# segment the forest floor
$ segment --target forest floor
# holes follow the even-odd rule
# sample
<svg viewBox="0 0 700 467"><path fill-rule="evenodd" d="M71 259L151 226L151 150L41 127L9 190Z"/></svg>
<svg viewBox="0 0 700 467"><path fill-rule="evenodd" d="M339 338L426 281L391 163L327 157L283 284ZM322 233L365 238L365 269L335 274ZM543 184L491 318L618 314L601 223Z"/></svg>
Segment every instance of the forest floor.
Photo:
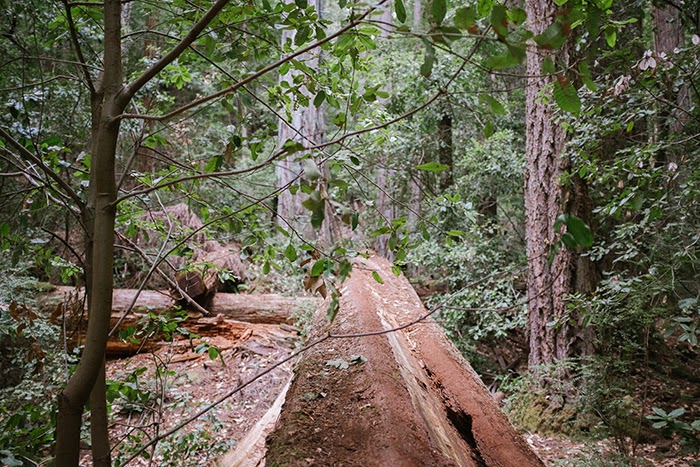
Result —
<svg viewBox="0 0 700 467"><path fill-rule="evenodd" d="M153 352L107 361L107 380L129 381L128 387L112 388L117 402L111 430L115 462L127 458L134 447L157 433L162 433L285 357L301 345L302 339L293 327L282 325L251 324L243 334L227 335L223 325L221 333L215 332L202 338L220 350L220 356L212 360L206 352L196 354L190 341L184 339L162 344ZM226 400L206 415L191 423L171 438L160 442L152 463L145 459L134 461L129 465L206 465L233 447L267 411L292 376L292 362L288 362ZM617 460L613 441L579 442L563 437L523 433L525 440L547 465L575 466L580 465L626 465L691 466L700 460L697 456L678 456L678 446L669 446L662 451L652 444L637 446L635 464L627 464ZM333 392L357 393L364 386L354 378L335 378L340 369L330 364L325 378L319 378L319 387L309 388L309 399L326 398L324 384L334 385ZM324 411L320 419L318 413L308 414L316 418L319 433L342 427L339 421L349 419L342 409ZM344 371L354 371L349 355L363 350L341 348L339 341L336 354L327 356L327 361L350 362L350 368ZM304 436L299 438L319 446L319 436ZM387 442L400 442L411 437L398 437L388 434ZM342 446L342 450L359 455L352 446ZM150 404L159 410L143 408L156 400L159 404ZM353 387L336 387L350 382ZM384 394L385 399L392 400L392 394Z"/></svg>

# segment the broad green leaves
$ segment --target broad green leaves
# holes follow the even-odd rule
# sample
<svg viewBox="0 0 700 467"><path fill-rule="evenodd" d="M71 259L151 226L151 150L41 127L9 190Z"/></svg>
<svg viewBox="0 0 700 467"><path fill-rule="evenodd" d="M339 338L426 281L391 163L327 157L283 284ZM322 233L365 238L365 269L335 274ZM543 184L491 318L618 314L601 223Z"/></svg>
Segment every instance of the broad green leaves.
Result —
<svg viewBox="0 0 700 467"><path fill-rule="evenodd" d="M559 229L561 225L566 225L566 231L562 236L562 241L568 248L591 247L593 244L593 235L588 226L579 218L575 216L567 214L561 214L558 218L555 224L555 230Z"/></svg>
<svg viewBox="0 0 700 467"><path fill-rule="evenodd" d="M469 30L475 26L476 20L476 12L474 7L462 7L456 10L454 22L456 27L460 29Z"/></svg>
<svg viewBox="0 0 700 467"><path fill-rule="evenodd" d="M396 14L398 21L405 24L407 16L406 11L404 4L402 0L395 0L394 5L394 10Z"/></svg>
<svg viewBox="0 0 700 467"><path fill-rule="evenodd" d="M577 91L565 78L554 83L553 92L553 96L558 106L565 111L577 115L580 113L582 104Z"/></svg>
<svg viewBox="0 0 700 467"><path fill-rule="evenodd" d="M432 162L424 163L415 167L419 170L429 172L441 172L449 169L448 165L437 163L439 162L430 161Z"/></svg>
<svg viewBox="0 0 700 467"><path fill-rule="evenodd" d="M433 22L438 25L440 25L444 19L447 11L447 0L433 0L431 4L431 10Z"/></svg>

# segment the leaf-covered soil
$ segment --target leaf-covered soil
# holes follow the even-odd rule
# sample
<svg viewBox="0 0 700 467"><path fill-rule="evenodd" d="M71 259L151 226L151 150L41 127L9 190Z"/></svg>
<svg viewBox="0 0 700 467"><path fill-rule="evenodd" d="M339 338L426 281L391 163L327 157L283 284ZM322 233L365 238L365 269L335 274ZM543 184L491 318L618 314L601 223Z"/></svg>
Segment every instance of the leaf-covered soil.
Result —
<svg viewBox="0 0 700 467"><path fill-rule="evenodd" d="M295 329L285 325L250 324L243 333L229 334L226 326L221 326L222 333L215 330L201 340L218 348L221 355L212 360L208 352L198 353L193 351L199 341L181 339L171 343L163 343L156 351L107 362L107 380L128 381L129 388L114 389L110 392L116 396L116 408L110 428L115 465L126 459L136 446L146 441L157 432L164 432L288 355L301 340ZM291 365L286 363L234 395L204 416L188 425L169 439L159 442L152 463L142 458L133 461L128 465L205 465L236 444L267 410L291 376ZM89 456L86 449L84 459L86 463Z"/></svg>

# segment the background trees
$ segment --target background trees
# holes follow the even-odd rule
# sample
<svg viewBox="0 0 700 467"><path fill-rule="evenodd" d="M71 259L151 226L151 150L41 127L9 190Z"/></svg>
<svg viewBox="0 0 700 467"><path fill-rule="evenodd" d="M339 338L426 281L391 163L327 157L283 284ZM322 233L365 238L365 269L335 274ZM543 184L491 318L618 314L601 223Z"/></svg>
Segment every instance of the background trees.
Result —
<svg viewBox="0 0 700 467"><path fill-rule="evenodd" d="M80 363L61 395L58 462L76 463L82 411L90 392L94 460L109 463L102 369L112 287L164 281L147 276L170 253L186 259L201 240L187 226L142 220L180 202L203 219L207 236L242 244L242 256L263 274L306 274L335 294L336 279L348 273L348 257L375 244L434 301L446 302L440 317L449 333L491 382L510 378L526 359L551 392L563 378L567 401L583 400L598 405L604 424L622 409L595 388L605 385L629 392L635 366L658 353L689 358L697 349L697 145L697 31L693 7L680 11L672 5L530 1L520 7L495 3L395 2L376 8L353 2L320 6L302 0L287 2L107 2L103 4L24 2L2 5L2 101L7 111L0 119L3 206L0 232L9 276L25 274L56 282L87 284L90 298L90 327ZM146 247L146 259L128 250L121 237L133 239L146 227L157 240ZM15 320L3 309L3 329L15 329ZM47 447L50 429L36 446Z"/></svg>

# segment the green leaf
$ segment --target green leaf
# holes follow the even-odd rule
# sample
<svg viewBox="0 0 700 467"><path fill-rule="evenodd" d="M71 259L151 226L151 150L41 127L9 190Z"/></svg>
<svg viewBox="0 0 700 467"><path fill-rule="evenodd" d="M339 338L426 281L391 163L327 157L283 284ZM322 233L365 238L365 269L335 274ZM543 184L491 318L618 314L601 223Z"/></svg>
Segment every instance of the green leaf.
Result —
<svg viewBox="0 0 700 467"><path fill-rule="evenodd" d="M359 220L359 214L358 212L354 212L351 219L351 225L352 231L356 230Z"/></svg>
<svg viewBox="0 0 700 467"><path fill-rule="evenodd" d="M441 172L449 169L450 167L447 165L438 163L433 161L423 164L417 166L416 169L423 171L430 172Z"/></svg>
<svg viewBox="0 0 700 467"><path fill-rule="evenodd" d="M316 261L316 262L313 266L310 273L312 277L318 277L324 270L327 262L327 258L321 258L320 260Z"/></svg>
<svg viewBox="0 0 700 467"><path fill-rule="evenodd" d="M392 267L392 271L396 277L400 276L402 272L401 267L397 266L398 265L393 265Z"/></svg>
<svg viewBox="0 0 700 467"><path fill-rule="evenodd" d="M483 66L489 69L496 70L500 70L512 67L520 64L521 60L517 57L511 54L507 55L493 55L486 58L483 63Z"/></svg>
<svg viewBox="0 0 700 467"><path fill-rule="evenodd" d="M372 274L373 279L377 282L381 284L384 284L384 282L380 275L375 271L373 271Z"/></svg>
<svg viewBox="0 0 700 467"><path fill-rule="evenodd" d="M685 413L685 409L681 407L682 408L679 408L675 409L668 414L668 417L672 418L676 418L679 417Z"/></svg>
<svg viewBox="0 0 700 467"><path fill-rule="evenodd" d="M270 270L270 265L269 261L265 261L265 262L263 265L262 271L265 275L269 274Z"/></svg>
<svg viewBox="0 0 700 467"><path fill-rule="evenodd" d="M542 65L542 73L545 74L554 74L556 71L556 67L552 58L548 56L543 60Z"/></svg>
<svg viewBox="0 0 700 467"><path fill-rule="evenodd" d="M292 246L291 244L286 247L284 252L285 256L290 262L294 262L297 258L297 254L296 250L293 245Z"/></svg>
<svg viewBox="0 0 700 467"><path fill-rule="evenodd" d="M291 154L295 152L301 151L305 149L302 143L289 139L283 144L282 149L289 154Z"/></svg>
<svg viewBox="0 0 700 467"><path fill-rule="evenodd" d="M505 115L506 111L503 105L496 99L492 95L484 94L486 95L481 95L481 99L487 103L490 107L493 112L499 115Z"/></svg>
<svg viewBox="0 0 700 467"><path fill-rule="evenodd" d="M541 47L547 49L555 49L561 47L567 39L567 36L564 32L560 23L556 22L549 25L543 32L543 33L533 38L536 43Z"/></svg>
<svg viewBox="0 0 700 467"><path fill-rule="evenodd" d="M434 55L426 53L424 59L424 61L420 68L420 74L425 77L429 77L432 73L432 69L435 61Z"/></svg>
<svg viewBox="0 0 700 467"><path fill-rule="evenodd" d="M553 95L556 103L563 111L577 115L581 112L582 105L581 101L576 90L570 82L564 85L557 81L554 85Z"/></svg>
<svg viewBox="0 0 700 467"><path fill-rule="evenodd" d="M614 47L616 43L617 33L615 28L613 27L607 27L605 31L605 37L606 41L610 48Z"/></svg>
<svg viewBox="0 0 700 467"><path fill-rule="evenodd" d="M394 5L394 10L397 16L398 21L404 24L407 18L406 10L404 4L402 0L395 0Z"/></svg>
<svg viewBox="0 0 700 467"><path fill-rule="evenodd" d="M333 119L333 123L338 126L341 127L345 125L346 121L346 113L342 112L336 115Z"/></svg>
<svg viewBox="0 0 700 467"><path fill-rule="evenodd" d="M494 4L494 0L477 0L477 10L479 18L484 18L490 15L492 9Z"/></svg>
<svg viewBox="0 0 700 467"><path fill-rule="evenodd" d="M420 68L420 74L425 77L429 77L431 75L433 66L435 61L435 53L432 44L426 39L424 37L422 41L425 47L424 61Z"/></svg>
<svg viewBox="0 0 700 467"><path fill-rule="evenodd" d="M446 232L447 235L455 237L458 237L465 234L466 232L459 230L450 230Z"/></svg>
<svg viewBox="0 0 700 467"><path fill-rule="evenodd" d="M557 223L563 222L567 227L567 233L570 233L573 238L578 245L586 247L592 246L593 242L593 235L588 226L579 218L572 215L563 214L558 218Z"/></svg>
<svg viewBox="0 0 700 467"><path fill-rule="evenodd" d="M521 8L516 7L509 10L508 15L512 23L516 25L522 25L526 20L526 11Z"/></svg>
<svg viewBox="0 0 700 467"><path fill-rule="evenodd" d="M285 229L278 225L277 226L276 224L275 229L286 237L291 237L291 234Z"/></svg>
<svg viewBox="0 0 700 467"><path fill-rule="evenodd" d="M581 78L584 84L590 91L595 92L597 89L597 87L590 77L590 71L587 63L582 61L579 65L578 68Z"/></svg>
<svg viewBox="0 0 700 467"><path fill-rule="evenodd" d="M457 28L466 30L470 28L475 24L476 20L476 13L474 7L462 7L456 10L454 22Z"/></svg>
<svg viewBox="0 0 700 467"><path fill-rule="evenodd" d="M490 17L490 23L497 35L502 38L508 35L508 26L507 13L505 7L497 4L493 6L492 11Z"/></svg>
<svg viewBox="0 0 700 467"><path fill-rule="evenodd" d="M209 346L208 351L207 350L208 354L210 360L214 360L219 356L219 352L217 348L214 346Z"/></svg>
<svg viewBox="0 0 700 467"><path fill-rule="evenodd" d="M317 93L317 94L314 99L313 103L316 108L320 107L323 102L326 98L326 93L322 90Z"/></svg>
<svg viewBox="0 0 700 467"><path fill-rule="evenodd" d="M493 135L495 131L495 129L491 121L487 121L484 127L483 131L484 135L487 139Z"/></svg>
<svg viewBox="0 0 700 467"><path fill-rule="evenodd" d="M432 0L431 10L432 14L433 20L436 24L441 24L445 17L447 8L447 0Z"/></svg>
<svg viewBox="0 0 700 467"><path fill-rule="evenodd" d="M579 246L572 234L568 232L567 232L562 235L562 241L567 247L571 249L575 249Z"/></svg>
<svg viewBox="0 0 700 467"><path fill-rule="evenodd" d="M339 302L336 296L331 301L328 308L327 313L327 318L329 322L333 322L339 310Z"/></svg>

